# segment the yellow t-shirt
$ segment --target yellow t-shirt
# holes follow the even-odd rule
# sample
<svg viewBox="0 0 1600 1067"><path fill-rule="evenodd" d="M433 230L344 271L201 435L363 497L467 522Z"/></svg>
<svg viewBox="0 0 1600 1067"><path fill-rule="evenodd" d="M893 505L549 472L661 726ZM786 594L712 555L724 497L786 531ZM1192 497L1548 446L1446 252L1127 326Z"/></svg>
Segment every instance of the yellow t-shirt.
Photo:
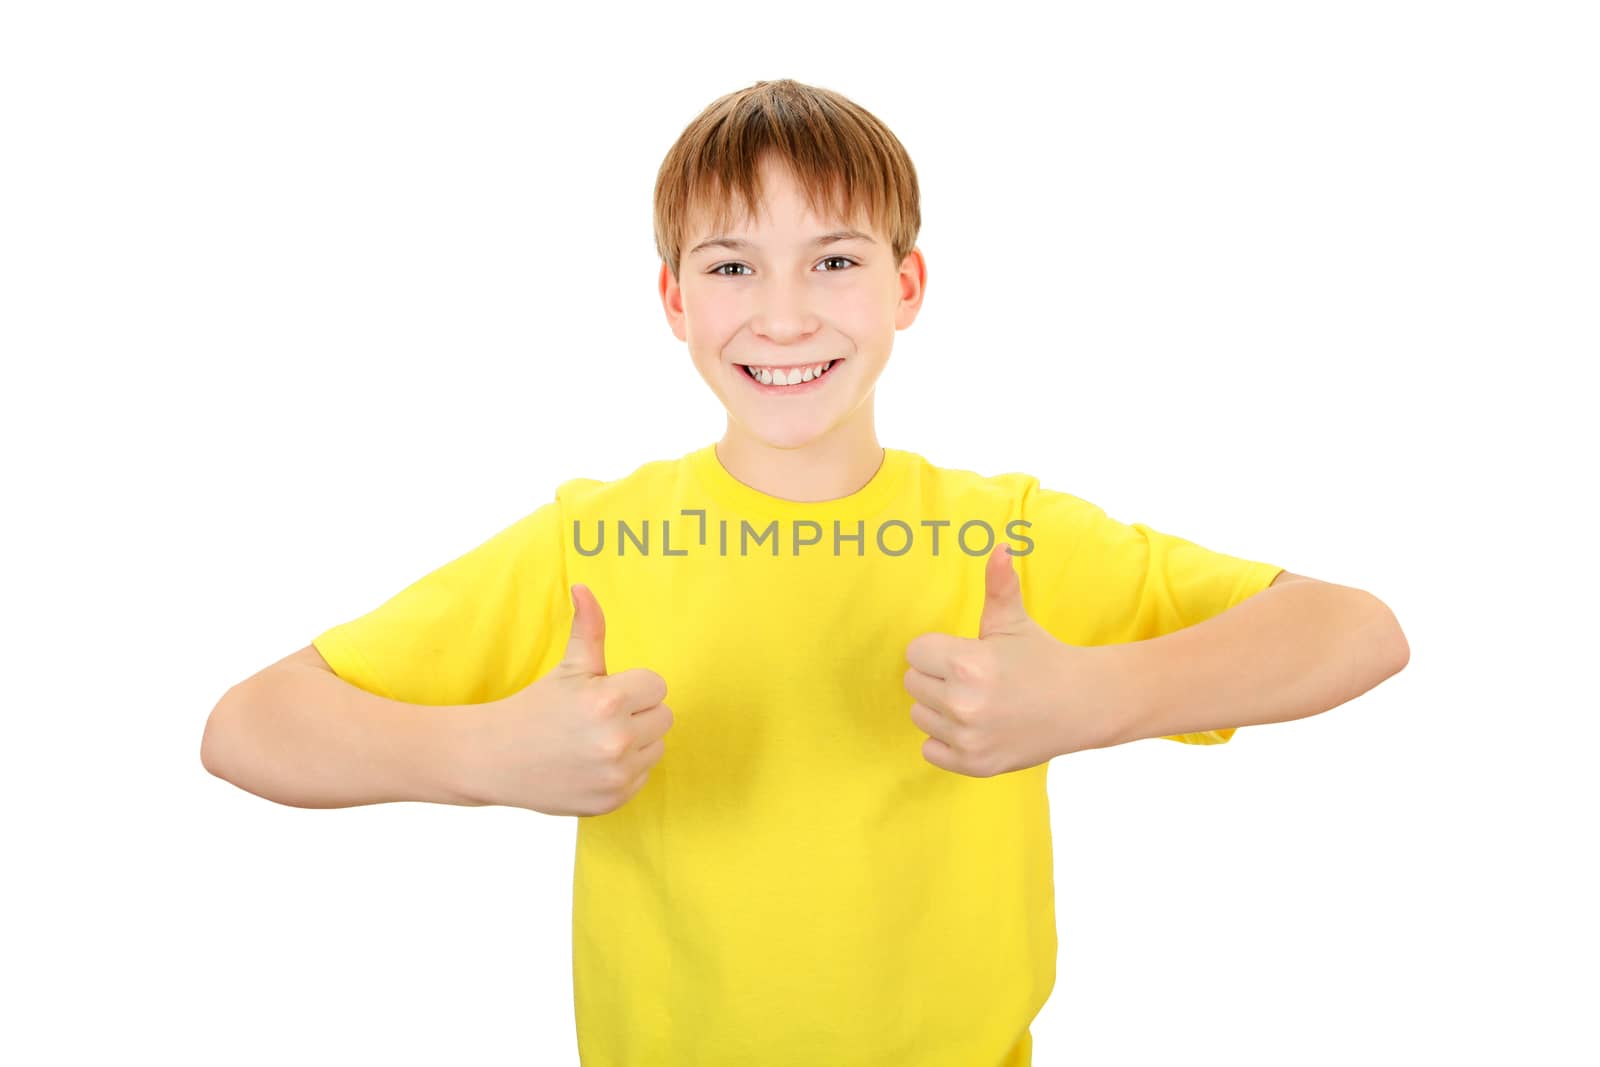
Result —
<svg viewBox="0 0 1600 1067"><path fill-rule="evenodd" d="M975 638L984 600L986 557L998 539L1013 546L1026 609L1049 633L1072 645L1097 645L1151 638L1217 615L1268 586L1281 568L1216 552L1141 524L1123 525L1096 506L1016 472L991 476L935 466L913 452L889 448L871 482L844 499L810 503L774 499L733 479L709 445L675 459L649 462L618 480L570 479L539 509L362 616L324 632L313 642L340 678L388 698L428 705L480 703L510 695L550 671L563 656L572 617L569 584L587 583L605 611L607 669L651 668L665 678L674 722L646 785L615 812L579 819L573 890L573 970L578 1046L584 1067L799 1067L902 1064L930 1067L1031 1064L1031 1023L1053 989L1057 946L1046 765L980 780L928 764L903 683L906 644L925 631ZM1228 741L1231 728L1173 738L1201 745Z"/></svg>

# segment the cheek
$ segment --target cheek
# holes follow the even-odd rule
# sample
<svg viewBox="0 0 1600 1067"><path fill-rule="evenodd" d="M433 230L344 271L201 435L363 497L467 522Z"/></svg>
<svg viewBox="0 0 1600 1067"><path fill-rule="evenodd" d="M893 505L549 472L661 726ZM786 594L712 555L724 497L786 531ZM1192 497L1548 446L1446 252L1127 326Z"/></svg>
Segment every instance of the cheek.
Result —
<svg viewBox="0 0 1600 1067"><path fill-rule="evenodd" d="M892 318L886 318L881 305L876 302L853 304L846 308L841 308L833 321L841 331L849 336L859 344L868 344L877 336L885 331L885 324L889 323L892 329Z"/></svg>
<svg viewBox="0 0 1600 1067"><path fill-rule="evenodd" d="M714 336L725 329L726 324L737 319L739 310L732 302L715 294L697 290L693 291L685 290L683 298L684 317L690 332L704 336Z"/></svg>

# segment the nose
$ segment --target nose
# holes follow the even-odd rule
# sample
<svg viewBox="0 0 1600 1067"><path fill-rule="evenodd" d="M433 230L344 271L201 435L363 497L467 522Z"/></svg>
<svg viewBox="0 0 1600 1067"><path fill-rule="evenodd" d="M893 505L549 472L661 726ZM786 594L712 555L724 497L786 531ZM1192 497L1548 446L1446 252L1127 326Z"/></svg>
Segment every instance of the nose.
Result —
<svg viewBox="0 0 1600 1067"><path fill-rule="evenodd" d="M816 331L821 321L811 309L811 297L805 285L779 280L769 280L760 290L751 324L752 331L776 344L789 344L808 336Z"/></svg>

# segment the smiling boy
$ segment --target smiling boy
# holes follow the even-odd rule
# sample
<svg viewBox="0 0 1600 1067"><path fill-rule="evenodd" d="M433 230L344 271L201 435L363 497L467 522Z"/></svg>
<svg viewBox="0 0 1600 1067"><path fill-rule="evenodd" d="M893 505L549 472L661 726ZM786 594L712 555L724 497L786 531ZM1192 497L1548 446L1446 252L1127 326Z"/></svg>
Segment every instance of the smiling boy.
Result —
<svg viewBox="0 0 1600 1067"><path fill-rule="evenodd" d="M728 414L720 440L679 457L648 461L620 480L570 479L529 516L229 692L207 723L206 767L261 795L312 808L405 799L516 806L580 816L573 886L573 970L578 1046L584 1065L1016 1065L1032 1063L1031 1023L1054 987L1057 946L1046 774L1050 758L1149 737L1216 745L1244 726L1311 716L1356 697L1405 666L1409 649L1392 612L1370 592L1302 577L1109 515L1022 472L983 476L878 443L873 394L899 331L913 324L926 292L915 169L884 124L839 94L785 80L759 83L716 100L681 134L658 173L655 214L661 302L671 328Z"/></svg>

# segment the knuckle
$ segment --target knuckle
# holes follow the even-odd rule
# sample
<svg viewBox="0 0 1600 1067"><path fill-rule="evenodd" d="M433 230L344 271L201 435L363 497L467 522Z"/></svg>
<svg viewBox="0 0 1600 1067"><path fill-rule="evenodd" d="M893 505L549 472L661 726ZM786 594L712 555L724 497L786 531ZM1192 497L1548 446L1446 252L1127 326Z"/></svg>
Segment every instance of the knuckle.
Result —
<svg viewBox="0 0 1600 1067"><path fill-rule="evenodd" d="M600 745L601 754L605 761L615 767L629 750L631 739L625 732L617 731L609 734L602 738Z"/></svg>
<svg viewBox="0 0 1600 1067"><path fill-rule="evenodd" d="M954 674L961 680L967 682L982 682L991 674L992 668L989 657L980 650L976 650L964 654L954 661Z"/></svg>

